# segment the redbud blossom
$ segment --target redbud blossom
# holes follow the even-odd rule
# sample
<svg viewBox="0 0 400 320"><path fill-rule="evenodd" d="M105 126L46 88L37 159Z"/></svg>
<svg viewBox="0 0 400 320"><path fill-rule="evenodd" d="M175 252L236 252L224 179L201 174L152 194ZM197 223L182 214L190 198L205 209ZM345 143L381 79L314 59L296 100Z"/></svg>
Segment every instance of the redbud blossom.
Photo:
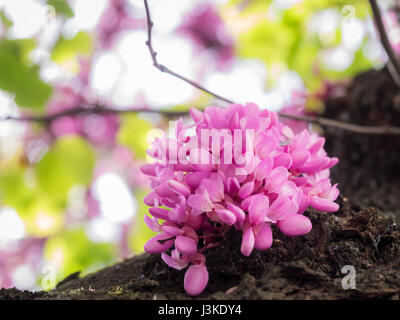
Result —
<svg viewBox="0 0 400 320"><path fill-rule="evenodd" d="M157 138L147 152L156 162L142 166L142 172L150 176L152 192L143 199L150 207L149 212L152 217L146 216L144 221L150 229L159 233L145 244L145 252L160 253L163 260L170 267L179 270L187 269L184 281L184 288L189 295L198 295L205 289L209 278L204 251L210 250L224 240L224 235L232 229L242 233L241 253L247 257L255 250L266 250L273 245L272 226L276 227L287 236L299 236L308 233L312 227L311 221L304 214L308 206L327 212L338 211L338 206L335 202L339 192L336 185L332 186L329 177L329 169L337 163L339 159L328 157L323 147L325 139L305 129L297 133L288 126L280 122L276 113L261 109L255 104L249 103L245 105L231 104L225 108L209 107L202 112L194 109L190 112L194 124L184 126L181 119L177 123L176 137ZM189 127L192 133L188 134Z"/></svg>

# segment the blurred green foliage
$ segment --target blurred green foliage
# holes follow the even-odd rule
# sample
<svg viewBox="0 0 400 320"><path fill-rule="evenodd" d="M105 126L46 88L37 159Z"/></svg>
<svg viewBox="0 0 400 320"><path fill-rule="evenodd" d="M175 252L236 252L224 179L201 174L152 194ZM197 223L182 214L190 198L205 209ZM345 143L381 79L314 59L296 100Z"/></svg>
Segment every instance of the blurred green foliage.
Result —
<svg viewBox="0 0 400 320"><path fill-rule="evenodd" d="M293 70L297 72L310 90L317 90L321 85L321 78L315 74L316 67L325 79L335 80L341 77L348 77L373 66L371 62L364 57L360 48L357 52L351 66L344 70L335 72L326 68L320 59L321 50L337 47L341 41L340 23L336 31L336 35L330 41L322 41L315 33L311 33L308 29L309 24L314 15L328 8L336 11L341 15L342 23L348 15L355 14L354 18L364 19L370 11L369 1L352 1L350 5L348 1L322 0L315 0L303 1L286 10L275 12L275 16L268 18L271 1L239 1L235 0L230 3L236 5L243 3L243 9L239 16L243 18L253 15L255 23L249 30L240 34L238 41L238 54L243 57L250 58L257 58L265 62L268 67L278 64L288 70Z"/></svg>
<svg viewBox="0 0 400 320"><path fill-rule="evenodd" d="M126 115L121 117L122 122L118 133L117 140L120 144L129 148L130 148L137 157L144 158L146 154L146 150L148 146L148 142L146 140L149 131L153 128L151 124L146 120L140 118L134 114Z"/></svg>
<svg viewBox="0 0 400 320"><path fill-rule="evenodd" d="M113 261L115 254L115 248L112 244L106 243L94 243L88 238L83 228L79 228L72 230L66 230L47 240L44 251L45 259L55 265L60 266L57 270L57 279L58 281L74 272L83 271L83 276L89 270L93 272L110 263Z"/></svg>
<svg viewBox="0 0 400 320"><path fill-rule="evenodd" d="M0 88L13 94L15 94L15 101L20 107L37 108L42 109L51 94L52 90L51 86L43 82L39 76L39 66L30 63L29 54L35 46L35 43L33 39L25 39L11 40L5 39L0 42Z"/></svg>
<svg viewBox="0 0 400 320"><path fill-rule="evenodd" d="M53 48L51 56L54 61L61 63L67 60L75 60L79 56L88 56L92 51L92 40L91 36L87 33L83 32L79 32L71 39L67 39L64 37L60 37L60 38L54 48Z"/></svg>
<svg viewBox="0 0 400 320"><path fill-rule="evenodd" d="M91 180L93 167L95 162L95 155L90 145L82 138L75 136L66 136L58 139L41 161L36 166L36 171L40 187L45 190L53 194L58 195L62 198L65 198L68 191L73 185L78 184L88 185Z"/></svg>
<svg viewBox="0 0 400 320"><path fill-rule="evenodd" d="M47 5L51 6L55 8L57 14L60 14L68 18L70 18L74 16L74 12L73 11L69 5L65 0L47 0Z"/></svg>

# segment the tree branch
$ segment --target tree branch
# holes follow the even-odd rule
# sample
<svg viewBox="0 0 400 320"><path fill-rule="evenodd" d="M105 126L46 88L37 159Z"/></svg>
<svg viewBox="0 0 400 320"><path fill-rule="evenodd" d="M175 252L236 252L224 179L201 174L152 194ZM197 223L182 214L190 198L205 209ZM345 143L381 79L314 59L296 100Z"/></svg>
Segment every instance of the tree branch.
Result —
<svg viewBox="0 0 400 320"><path fill-rule="evenodd" d="M78 107L49 115L31 116L10 116L0 117L0 121L36 122L46 124L61 118L69 116L77 116L91 114L132 114L141 112L146 113L160 114L169 118L183 117L189 115L189 111L169 111L143 108L131 109L114 109L101 106L96 106L93 108ZM324 126L336 128L355 133L377 135L382 135L386 134L395 135L400 135L400 127L386 126L362 126L316 116L301 116L282 113L278 111L278 115L285 118L312 123Z"/></svg>
<svg viewBox="0 0 400 320"><path fill-rule="evenodd" d="M191 85L196 88L213 96L218 99L228 103L233 103L233 101L227 98L221 96L205 88L192 80L185 77L173 71L167 67L159 63L157 59L157 53L154 49L152 42L152 33L153 23L151 19L150 11L149 6L147 0L144 0L145 10L146 8L147 28L147 33L148 39L145 44L148 46L149 50L154 66L162 72L167 73Z"/></svg>
<svg viewBox="0 0 400 320"><path fill-rule="evenodd" d="M63 117L72 116L76 116L88 114L119 114L140 113L138 112L147 113L153 113L160 114L166 117L171 118L184 116L188 115L188 112L171 111L152 109L145 108L129 109L117 109L109 108L101 106L96 106L92 108L78 107L56 113L47 115L31 116L11 116L0 117L0 121L9 121L30 122L49 123Z"/></svg>
<svg viewBox="0 0 400 320"><path fill-rule="evenodd" d="M376 0L369 0L372 10L375 23L379 33L381 42L389 58L388 67L389 72L397 86L400 88L400 65L398 60L390 43L386 30L384 26L381 13L378 5Z"/></svg>
<svg viewBox="0 0 400 320"><path fill-rule="evenodd" d="M300 116L282 113L278 111L278 115L285 118L317 124L323 127L330 127L340 129L351 132L360 134L381 135L400 135L400 127L390 126L365 126L348 123L326 118L317 116Z"/></svg>
<svg viewBox="0 0 400 320"><path fill-rule="evenodd" d="M280 117L317 124L324 126L332 127L356 133L376 135L388 134L395 135L400 135L400 127L384 126L362 126L316 116L300 116L277 112ZM147 33L148 39L146 43L153 61L153 65L162 72L167 73L186 82L204 92L208 93L216 98L229 103L234 103L232 100L221 96L205 88L199 84L183 76L178 74L170 69L159 63L156 57L157 53L154 48L152 42L152 29L154 24L151 19L150 9L147 0L143 0L146 12L147 24Z"/></svg>

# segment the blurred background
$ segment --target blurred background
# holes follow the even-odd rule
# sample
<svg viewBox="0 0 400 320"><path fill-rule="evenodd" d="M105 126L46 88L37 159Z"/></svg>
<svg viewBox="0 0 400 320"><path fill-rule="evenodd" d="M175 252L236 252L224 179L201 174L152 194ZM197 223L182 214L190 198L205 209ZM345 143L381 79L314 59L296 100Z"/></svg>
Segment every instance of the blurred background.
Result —
<svg viewBox="0 0 400 320"><path fill-rule="evenodd" d="M20 289L39 290L53 288L56 282L77 271L87 274L143 251L143 245L152 234L142 221L147 209L142 200L148 189L147 179L138 169L146 161L145 153L155 129L168 129L168 120L161 113L129 112L114 114L99 114L90 110L97 106L126 110L144 109L185 111L191 108L221 103L185 83L155 69L145 43L147 39L143 0L0 0L0 288L16 287ZM336 83L345 81L363 70L382 67L388 59L376 35L368 1L306 0L149 0L152 14L154 42L161 63L222 95L239 102L255 102L263 108L298 113L307 111L321 112L324 96ZM400 32L398 16L390 1L380 1L385 24L394 49L400 51ZM78 115L52 116L82 107L89 111ZM33 117L32 121L15 120L25 116Z"/></svg>

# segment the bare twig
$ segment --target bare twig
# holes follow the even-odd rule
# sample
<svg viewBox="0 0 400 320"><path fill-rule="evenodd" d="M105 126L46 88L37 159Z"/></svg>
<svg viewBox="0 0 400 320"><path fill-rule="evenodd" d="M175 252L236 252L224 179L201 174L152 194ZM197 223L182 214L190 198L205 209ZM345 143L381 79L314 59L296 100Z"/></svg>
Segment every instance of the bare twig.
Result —
<svg viewBox="0 0 400 320"><path fill-rule="evenodd" d="M52 114L47 115L31 116L8 116L0 117L0 121L9 121L30 122L49 123L63 117L84 115L91 114L114 114L137 113L141 112L144 113L153 113L160 114L168 118L179 117L183 116L188 115L188 112L172 111L161 110L144 108L126 109L117 109L109 108L101 106L96 106L92 108L79 107L67 110Z"/></svg>
<svg viewBox="0 0 400 320"><path fill-rule="evenodd" d="M192 80L185 77L173 71L167 67L159 63L157 59L157 53L154 49L152 42L152 31L153 23L151 19L150 11L149 6L147 0L144 0L144 4L146 9L147 25L147 33L148 39L146 43L148 47L153 61L153 65L162 72L167 73L177 78L178 78L194 87L215 97L218 99L228 103L233 103L233 101L227 98L221 96L205 88Z"/></svg>
<svg viewBox="0 0 400 320"><path fill-rule="evenodd" d="M378 135L400 135L400 127L388 126L365 126L348 123L326 118L317 116L300 116L288 114L285 114L278 112L279 116L290 119L312 123L320 125L324 127L331 127L336 128L355 133L363 134Z"/></svg>
<svg viewBox="0 0 400 320"><path fill-rule="evenodd" d="M63 111L49 115L31 116L10 116L0 117L0 121L36 122L46 124L61 118L69 116L76 116L92 114L118 114L147 113L161 114L162 115L169 118L181 117L189 115L189 111L169 111L143 108L129 109L114 109L101 106L96 106L92 108L79 107ZM315 116L302 116L294 115L278 112L278 115L285 118L317 124L323 126L331 127L362 134L381 135L385 134L396 135L400 135L400 127L386 126L362 126L321 117Z"/></svg>
<svg viewBox="0 0 400 320"><path fill-rule="evenodd" d="M372 10L374 18L375 23L378 30L381 42L389 58L388 64L388 68L389 72L397 86L400 88L400 64L397 58L391 45L385 28L383 22L381 12L377 3L376 0L369 0Z"/></svg>
<svg viewBox="0 0 400 320"><path fill-rule="evenodd" d="M395 135L400 135L400 127L384 126L362 126L316 116L299 116L278 112L279 117L317 124L324 126L332 127L356 133L376 135L388 134ZM148 39L146 43L153 61L154 66L158 69L184 81L201 90L219 99L228 103L233 103L232 100L221 96L205 88L194 81L180 75L159 63L156 57L157 53L154 48L152 42L152 28L154 24L151 19L150 9L147 0L144 0L144 4L146 12L147 22L147 33Z"/></svg>

